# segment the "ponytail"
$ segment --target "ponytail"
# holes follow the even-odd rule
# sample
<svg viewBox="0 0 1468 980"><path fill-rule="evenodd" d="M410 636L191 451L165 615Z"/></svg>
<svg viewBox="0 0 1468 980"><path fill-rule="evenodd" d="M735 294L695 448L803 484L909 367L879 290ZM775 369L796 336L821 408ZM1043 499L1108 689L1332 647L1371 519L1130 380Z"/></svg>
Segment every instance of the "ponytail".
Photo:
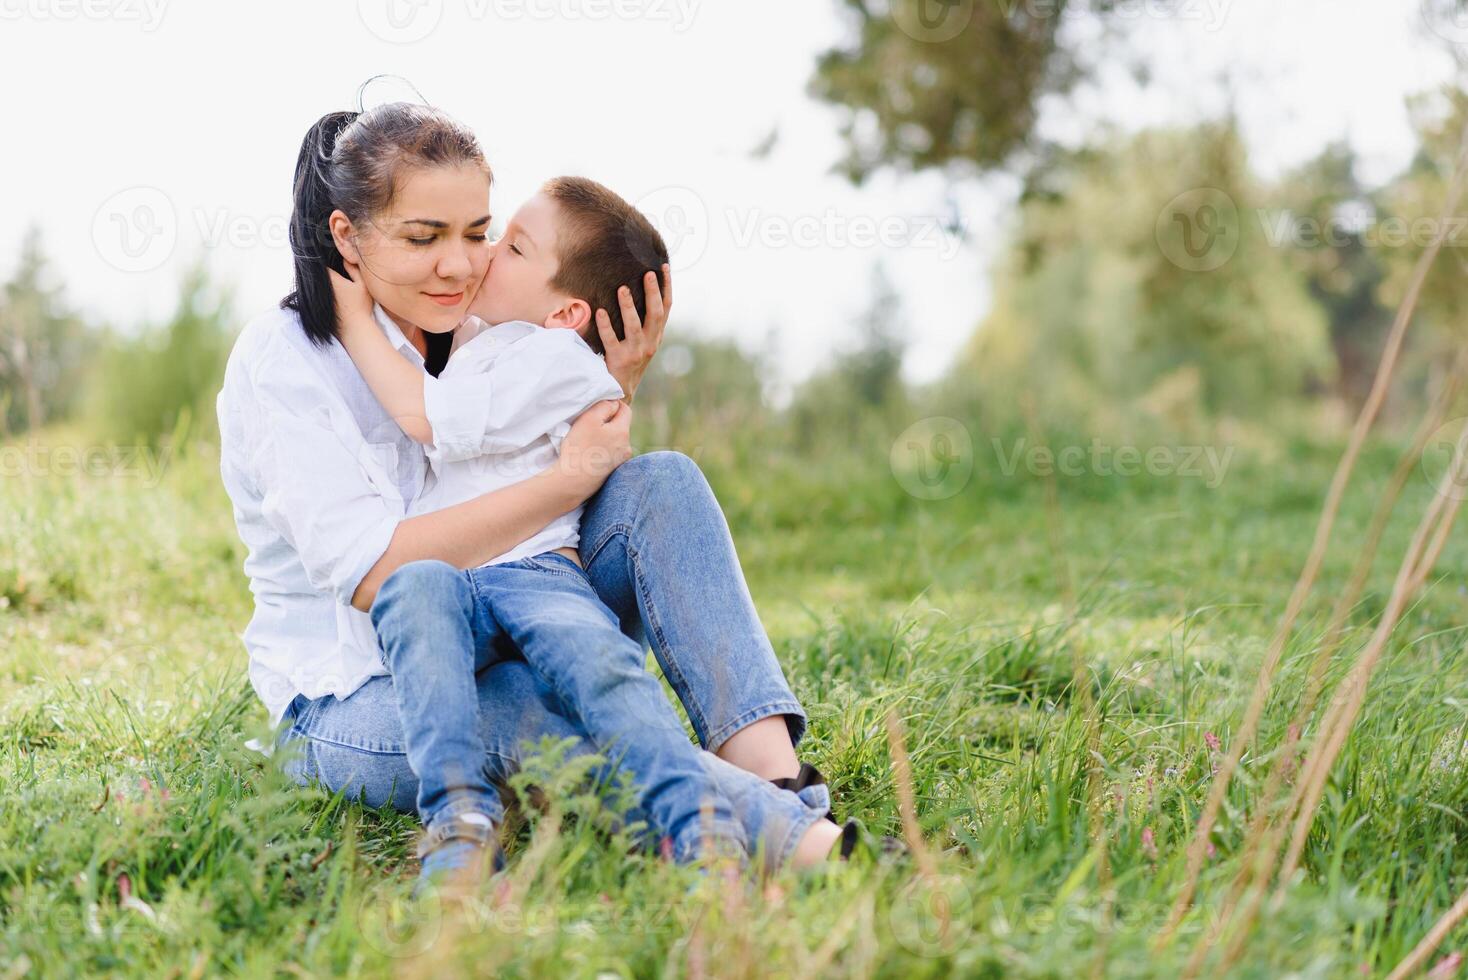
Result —
<svg viewBox="0 0 1468 980"><path fill-rule="evenodd" d="M320 118L308 131L302 143L295 168L292 213L289 225L289 240L292 248L294 269L294 290L282 300L281 307L297 312L307 336L316 344L326 346L336 335L336 307L328 269L345 274L344 263L330 232L329 217L337 207L333 176L333 155L338 136L360 116L357 112L332 112Z"/></svg>
<svg viewBox="0 0 1468 980"><path fill-rule="evenodd" d="M328 113L311 126L303 140L296 164L289 234L294 266L294 289L279 305L298 314L305 334L317 345L328 346L337 336L336 306L328 269L345 275L344 261L330 232L329 217L340 209L355 225L389 206L401 168L408 166L475 164L490 173L476 138L471 131L434 107L396 101L380 105L362 113L347 111Z"/></svg>

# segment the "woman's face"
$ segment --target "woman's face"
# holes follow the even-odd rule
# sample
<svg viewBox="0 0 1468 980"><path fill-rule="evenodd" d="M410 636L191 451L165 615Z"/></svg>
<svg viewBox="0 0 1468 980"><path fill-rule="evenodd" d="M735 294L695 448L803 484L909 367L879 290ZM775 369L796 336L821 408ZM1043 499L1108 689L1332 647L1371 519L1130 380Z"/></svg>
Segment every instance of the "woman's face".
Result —
<svg viewBox="0 0 1468 980"><path fill-rule="evenodd" d="M461 322L483 279L491 255L485 236L490 219L488 177L481 169L468 165L409 169L400 175L393 200L386 210L354 225L339 212L333 214L332 227L340 252L360 265L368 292L390 315L432 333L450 332Z"/></svg>

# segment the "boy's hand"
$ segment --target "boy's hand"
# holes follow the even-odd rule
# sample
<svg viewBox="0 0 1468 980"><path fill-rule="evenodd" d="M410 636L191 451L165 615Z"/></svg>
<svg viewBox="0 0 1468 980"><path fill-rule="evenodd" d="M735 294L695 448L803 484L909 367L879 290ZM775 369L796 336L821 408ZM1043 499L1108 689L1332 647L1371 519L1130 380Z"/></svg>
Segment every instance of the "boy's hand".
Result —
<svg viewBox="0 0 1468 980"><path fill-rule="evenodd" d="M344 329L371 322L373 315L373 301L364 283L360 268L356 264L344 261L344 266L351 279L344 277L332 269L328 270L335 299L338 327Z"/></svg>
<svg viewBox="0 0 1468 980"><path fill-rule="evenodd" d="M596 310L596 325L604 347L607 369L623 388L625 401L629 404L661 342L672 302L671 276L669 264L662 266L662 282L660 291L657 275L651 270L644 277L647 317L645 325L640 319L628 288L620 287L618 295L625 337L618 341L607 312L603 309Z"/></svg>

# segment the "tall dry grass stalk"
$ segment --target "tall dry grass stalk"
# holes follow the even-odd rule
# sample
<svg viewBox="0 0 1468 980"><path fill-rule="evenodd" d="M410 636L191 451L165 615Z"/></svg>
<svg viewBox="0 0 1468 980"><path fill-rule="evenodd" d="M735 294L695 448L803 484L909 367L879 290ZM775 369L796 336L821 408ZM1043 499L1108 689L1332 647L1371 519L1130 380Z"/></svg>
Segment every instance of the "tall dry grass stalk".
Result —
<svg viewBox="0 0 1468 980"><path fill-rule="evenodd" d="M1231 939L1218 966L1220 970L1235 962L1242 954L1271 880L1277 880L1276 902L1281 901L1295 873L1330 772L1362 708L1370 678L1401 617L1435 565L1462 502L1453 491L1455 484L1460 485L1468 458L1468 428L1464 429L1448 471L1439 485L1437 495L1420 522L1399 569L1390 598L1367 645L1339 687L1291 799L1277 819L1253 863L1254 881L1248 902L1234 920ZM1284 828L1294 817L1290 845L1276 875L1274 867ZM1211 947L1200 942L1188 966L1199 966Z"/></svg>
<svg viewBox="0 0 1468 980"><path fill-rule="evenodd" d="M1419 971L1428 958L1447 936L1468 914L1468 891L1465 891L1416 946L1388 975L1387 980L1403 980Z"/></svg>
<svg viewBox="0 0 1468 980"><path fill-rule="evenodd" d="M902 723L895 710L889 710L886 717L895 786L904 836L920 872L931 881L937 878L936 863L926 844L917 817L910 762L906 748Z"/></svg>
<svg viewBox="0 0 1468 980"><path fill-rule="evenodd" d="M1403 452L1378 501L1347 586L1337 598L1307 675L1305 692L1286 731L1284 742L1276 752L1245 838L1239 870L1210 930L1200 938L1183 973L1194 976L1210 949L1232 925L1236 931L1246 932L1265 890L1281 841L1284 823L1273 819L1282 789L1293 772L1296 751L1324 685L1326 671L1347 636L1346 621L1358 603L1378 553L1380 542L1404 487L1419 465L1428 440L1442 423L1461 388L1464 375L1468 370L1468 347L1460 351L1446 382L1416 430L1409 448ZM1251 895L1237 921L1233 916L1246 889Z"/></svg>
<svg viewBox="0 0 1468 980"><path fill-rule="evenodd" d="M1283 829L1294 815L1291 843L1277 875L1276 903L1281 901L1293 877L1331 769L1361 711L1370 678L1403 612L1435 565L1462 502L1452 489L1461 484L1468 458L1468 428L1464 429L1448 471L1438 486L1438 494L1421 521L1401 565L1391 596L1372 636L1337 693L1291 800L1271 829L1268 846L1260 849L1255 865L1255 880L1247 904L1236 918L1231 940L1217 969L1224 970L1241 956L1271 880L1276 877L1273 867ZM1200 943L1189 965L1200 964L1210 947Z"/></svg>
<svg viewBox="0 0 1468 980"><path fill-rule="evenodd" d="M1468 445L1468 427L1463 428L1449 471L1444 475L1435 498L1422 519L1402 563L1389 600L1372 637L1338 692L1301 777L1302 794L1289 849L1279 872L1282 887L1295 870L1331 768L1360 711L1371 676L1401 616L1434 567L1461 506L1461 495L1454 492L1455 480L1460 481Z"/></svg>
<svg viewBox="0 0 1468 980"><path fill-rule="evenodd" d="M1252 743L1271 690L1280 659L1314 585L1329 546L1343 496L1367 436L1384 404L1404 340L1427 276L1442 247L1463 192L1468 154L1468 128L1462 135L1446 197L1434 237L1417 262L1409 286L1390 329L1370 392L1355 422L1348 444L1333 475L1306 562L1289 598L1286 609L1265 656L1242 722L1214 779L1188 848L1186 880L1174 903L1167 922L1158 934L1157 947L1168 946L1194 898L1213 827L1232 779L1247 748Z"/></svg>

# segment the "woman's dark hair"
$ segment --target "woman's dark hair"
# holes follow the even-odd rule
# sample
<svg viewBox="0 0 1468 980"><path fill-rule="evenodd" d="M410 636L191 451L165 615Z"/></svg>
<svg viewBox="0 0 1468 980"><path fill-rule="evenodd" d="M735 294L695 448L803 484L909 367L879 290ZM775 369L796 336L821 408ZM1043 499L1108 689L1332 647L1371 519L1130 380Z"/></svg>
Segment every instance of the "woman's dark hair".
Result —
<svg viewBox="0 0 1468 980"><path fill-rule="evenodd" d="M390 206L402 172L413 167L472 164L491 174L474 132L438 109L416 103L392 102L362 112L332 112L320 118L305 134L296 164L289 236L294 262L294 289L279 305L298 313L308 338L325 347L337 336L336 311L328 268L344 274L344 262L331 236L328 220L334 210L342 210L355 225Z"/></svg>

